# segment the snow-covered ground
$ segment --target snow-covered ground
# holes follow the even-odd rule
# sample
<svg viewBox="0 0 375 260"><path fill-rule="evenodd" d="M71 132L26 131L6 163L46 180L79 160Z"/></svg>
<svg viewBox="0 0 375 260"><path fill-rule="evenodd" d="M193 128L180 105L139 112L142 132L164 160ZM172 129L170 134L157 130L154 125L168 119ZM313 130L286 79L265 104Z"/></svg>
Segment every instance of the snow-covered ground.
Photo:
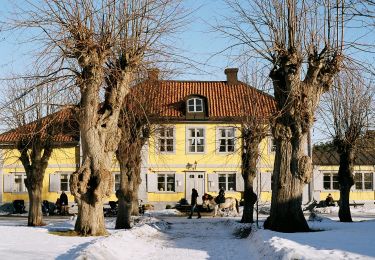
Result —
<svg viewBox="0 0 375 260"><path fill-rule="evenodd" d="M73 229L74 220L58 222L55 221L44 227L32 228L20 225L27 223L19 218L0 218L0 259L143 259L174 259L178 260L187 259L330 259L375 259L375 215L372 220L370 214L362 219L368 219L351 223L341 223L326 217L319 217L317 221L309 221L310 228L323 231L288 234L274 232L239 223L239 218L219 218L205 217L201 219L188 219L184 216L178 216L179 212L172 210L150 211L143 217L136 219L134 228L126 231L114 229L114 218L107 219L107 225L110 235L105 237L82 237L60 236L49 233L51 231ZM240 238L246 235L249 228L253 229L248 237ZM368 213L363 211L357 211L363 215Z"/></svg>

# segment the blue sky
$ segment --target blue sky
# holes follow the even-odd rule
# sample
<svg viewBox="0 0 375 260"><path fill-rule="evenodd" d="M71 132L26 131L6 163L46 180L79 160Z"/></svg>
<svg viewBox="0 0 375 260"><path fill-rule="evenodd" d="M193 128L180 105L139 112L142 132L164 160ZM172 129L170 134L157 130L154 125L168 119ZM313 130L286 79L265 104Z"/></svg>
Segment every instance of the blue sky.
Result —
<svg viewBox="0 0 375 260"><path fill-rule="evenodd" d="M228 11L222 0L185 0L184 4L187 9L193 11L189 19L191 22L187 24L182 33L178 35L175 43L181 51L181 55L193 59L197 64L197 69L186 68L181 70L182 73L172 77L176 79L195 80L225 80L224 69L227 67L239 67L238 62L233 61L236 53L217 54L230 45L229 41L213 31L211 25L215 25ZM20 72L29 70L33 56L33 51L39 48L33 43L23 43L23 34L28 32L8 33L0 33L0 78L7 77L10 72ZM9 14L12 3L22 4L23 0L12 1L10 0L1 0L0 13L0 20ZM358 59L365 60L370 63L375 64L374 54L357 52L353 55ZM366 28L357 28L346 32L346 36L357 37L364 34ZM363 42L375 42L375 34L372 30L372 32L360 40ZM314 139L319 142L321 135L317 129Z"/></svg>
<svg viewBox="0 0 375 260"><path fill-rule="evenodd" d="M221 13L225 13L225 9L221 0L197 1L199 0L186 0L184 6L189 10L193 10L189 19L190 23L186 25L183 31L179 34L175 40L176 44L181 51L181 54L192 59L196 62L198 69L189 69L183 70L184 73L175 76L180 79L203 80L225 80L224 69L231 66L239 67L235 63L231 63L226 55L216 54L225 48L228 44L227 40L222 38L212 31L210 24L215 24L215 20ZM24 43L23 34L27 32L10 33L4 32L0 34L0 78L8 77L10 72L21 72L25 70L30 66L33 56L32 54L36 47L33 43ZM2 4L0 7L0 17L8 16L12 8L11 1L1 0ZM18 0L17 4L22 3L23 0Z"/></svg>

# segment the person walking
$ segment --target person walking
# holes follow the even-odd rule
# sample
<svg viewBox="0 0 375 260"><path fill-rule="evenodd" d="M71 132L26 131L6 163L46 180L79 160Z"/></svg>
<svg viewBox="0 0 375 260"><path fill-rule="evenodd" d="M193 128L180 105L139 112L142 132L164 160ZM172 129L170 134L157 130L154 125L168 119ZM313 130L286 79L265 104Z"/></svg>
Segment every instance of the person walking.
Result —
<svg viewBox="0 0 375 260"><path fill-rule="evenodd" d="M191 219L194 212L194 210L196 210L198 214L198 219L202 217L201 216L198 206L197 208L197 199L199 196L197 191L194 187L192 190L191 201L191 211L189 216L188 219Z"/></svg>

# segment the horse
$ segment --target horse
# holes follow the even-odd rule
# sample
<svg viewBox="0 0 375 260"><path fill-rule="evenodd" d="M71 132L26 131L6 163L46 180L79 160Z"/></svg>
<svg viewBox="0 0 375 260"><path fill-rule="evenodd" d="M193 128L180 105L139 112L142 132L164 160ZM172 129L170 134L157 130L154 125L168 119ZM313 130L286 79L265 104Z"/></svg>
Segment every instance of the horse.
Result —
<svg viewBox="0 0 375 260"><path fill-rule="evenodd" d="M210 208L211 206L214 207L214 217L217 216L218 210L229 210L230 212L234 212L236 216L239 214L239 207L238 200L235 198L229 197L225 198L225 202L223 203L217 204L215 200L216 197L214 197L208 194L206 194L202 196L203 204L201 205L205 208Z"/></svg>

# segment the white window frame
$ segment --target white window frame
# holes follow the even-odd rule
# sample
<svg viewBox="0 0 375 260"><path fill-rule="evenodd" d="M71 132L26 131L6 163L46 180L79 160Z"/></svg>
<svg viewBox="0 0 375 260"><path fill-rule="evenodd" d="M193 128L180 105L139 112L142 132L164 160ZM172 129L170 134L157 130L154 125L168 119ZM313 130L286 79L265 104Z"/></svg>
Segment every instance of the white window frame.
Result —
<svg viewBox="0 0 375 260"><path fill-rule="evenodd" d="M222 154L227 154L234 153L236 149L236 131L235 127L218 127L216 133L217 139L217 153ZM227 136L227 131L232 131L233 136L231 137L226 136L224 137L221 136L221 131L224 130ZM228 151L228 146L229 148L228 141L229 140L233 140L233 151ZM221 140L225 140L225 151L220 151L221 144Z"/></svg>
<svg viewBox="0 0 375 260"><path fill-rule="evenodd" d="M275 142L274 144L275 140L273 136L269 136L268 140L269 154L274 154L276 151L276 145Z"/></svg>
<svg viewBox="0 0 375 260"><path fill-rule="evenodd" d="M157 138L156 149L157 153L162 154L174 154L176 151L176 130L174 126L161 126L157 128ZM164 132L164 137L162 137L160 131L164 131L167 129L172 129L172 137L166 137L165 134L167 132ZM172 140L173 144L172 145L172 151L168 151L166 150L167 146L167 140ZM164 145L165 151L161 151L160 148L161 150L160 140L162 139L166 140L165 141Z"/></svg>
<svg viewBox="0 0 375 260"><path fill-rule="evenodd" d="M189 154L204 154L206 151L206 128L203 126L188 126L186 129L186 153ZM191 130L194 130L196 136L197 130L202 129L203 131L203 137L192 137L190 136ZM203 151L199 152L197 151L198 146L197 141L199 140L203 140ZM190 151L190 147L189 142L191 140L195 140L195 145L194 143L195 151Z"/></svg>
<svg viewBox="0 0 375 260"><path fill-rule="evenodd" d="M218 187L220 190L222 183L221 181L220 183L220 179L221 175L225 175L225 185L224 190L227 192L235 192L237 190L236 187L236 181L237 183L236 177L236 173L234 172L217 172L218 176ZM234 179L234 188L233 190L229 190L228 187L229 182L228 181L228 175L233 175Z"/></svg>
<svg viewBox="0 0 375 260"><path fill-rule="evenodd" d="M59 188L60 192L63 191L62 188L62 177L63 175L67 175L68 176L67 181L67 190L64 190L64 192L70 192L70 177L72 173L68 172L59 172L60 185Z"/></svg>
<svg viewBox="0 0 375 260"><path fill-rule="evenodd" d="M118 172L114 172L113 175L113 182L114 180L113 185L113 191L116 192L116 176L119 176L119 180L118 182L119 188L120 186L121 180L121 176L120 174L122 173Z"/></svg>
<svg viewBox="0 0 375 260"><path fill-rule="evenodd" d="M354 189L358 191L372 191L374 189L374 185L373 176L374 173L365 171L357 171L359 172L355 172L353 178L354 176ZM365 189L365 180L364 175L367 174L371 174L371 188L369 189ZM355 177L356 174L361 174L361 189L357 189Z"/></svg>
<svg viewBox="0 0 375 260"><path fill-rule="evenodd" d="M204 100L202 98L196 97L192 97L187 100L187 112L192 113L200 112L204 112ZM198 110L197 107L200 106L201 108L201 110ZM190 104L190 101L192 101L192 104ZM198 102L199 100L200 104L199 106ZM192 107L192 111L191 109Z"/></svg>
<svg viewBox="0 0 375 260"><path fill-rule="evenodd" d="M323 191L327 191L331 190L335 191L339 190L339 186L336 190L334 187L333 182L334 184L333 177L334 175L338 176L338 173L336 172L323 172L322 187ZM325 175L329 175L328 174L330 175L330 188L328 189L327 190L324 186L324 179ZM337 182L338 184L338 181Z"/></svg>
<svg viewBox="0 0 375 260"><path fill-rule="evenodd" d="M16 193L25 193L27 192L27 188L25 184L25 180L27 179L27 176L25 172L14 172L10 173L13 174L13 192ZM21 190L19 191L16 190L16 185L17 187L15 180L16 180L16 176L21 176Z"/></svg>
<svg viewBox="0 0 375 260"><path fill-rule="evenodd" d="M154 174L157 174L157 192L160 193L176 193L176 173L174 172L157 172ZM172 190L168 190L168 175L173 175L173 183L174 189ZM159 175L164 175L164 186L163 190L160 190L159 185Z"/></svg>

